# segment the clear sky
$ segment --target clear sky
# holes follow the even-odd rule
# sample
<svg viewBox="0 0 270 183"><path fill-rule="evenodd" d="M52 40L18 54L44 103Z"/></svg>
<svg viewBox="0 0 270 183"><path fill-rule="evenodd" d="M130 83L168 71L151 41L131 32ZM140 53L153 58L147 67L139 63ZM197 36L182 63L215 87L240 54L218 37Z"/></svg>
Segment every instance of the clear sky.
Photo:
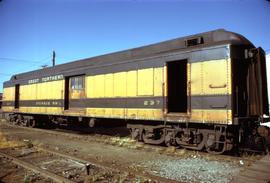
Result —
<svg viewBox="0 0 270 183"><path fill-rule="evenodd" d="M147 0L4 0L0 1L0 93L2 90L2 85L3 81L8 80L12 74L38 69L43 65L51 65L51 59L52 51L56 50L56 63L58 64L89 57L158 42L170 39L212 30L222 28L242 34L257 46L261 46L265 51L270 52L270 2L265 0Z"/></svg>
<svg viewBox="0 0 270 183"><path fill-rule="evenodd" d="M268 95L269 105L270 103L270 55L269 53L266 57L267 63L267 72L268 86ZM270 106L269 108L269 113L270 111Z"/></svg>

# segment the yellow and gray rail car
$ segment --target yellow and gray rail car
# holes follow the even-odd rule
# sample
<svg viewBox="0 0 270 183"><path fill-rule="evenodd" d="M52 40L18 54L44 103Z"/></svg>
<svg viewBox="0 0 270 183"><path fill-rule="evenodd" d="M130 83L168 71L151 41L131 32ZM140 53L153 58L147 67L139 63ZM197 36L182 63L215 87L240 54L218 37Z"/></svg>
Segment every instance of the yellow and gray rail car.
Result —
<svg viewBox="0 0 270 183"><path fill-rule="evenodd" d="M30 126L34 126L38 120L47 118L55 122L62 122L70 119L89 122L90 127L95 124L95 119L104 118L122 119L127 121L127 125L131 130L132 137L143 141L147 143L158 144L164 143L168 145L174 144L189 148L200 150L204 148L208 151L214 153L220 153L232 149L234 145L247 146L265 146L263 138L268 130L267 128L258 126L259 122L265 120L264 116L269 115L268 108L265 57L264 51L260 48L255 48L253 44L241 35L223 30L213 31L185 37L137 48L104 55L25 73L13 75L11 79L4 84L3 111L10 114L10 120Z"/></svg>

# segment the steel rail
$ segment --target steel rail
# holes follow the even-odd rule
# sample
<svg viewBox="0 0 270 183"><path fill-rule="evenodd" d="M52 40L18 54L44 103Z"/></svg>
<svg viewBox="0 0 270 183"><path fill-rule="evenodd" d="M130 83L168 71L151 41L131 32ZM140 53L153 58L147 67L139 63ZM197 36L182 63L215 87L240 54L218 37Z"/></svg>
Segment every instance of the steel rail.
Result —
<svg viewBox="0 0 270 183"><path fill-rule="evenodd" d="M39 174L44 177L49 178L58 183L73 183L75 182L70 180L53 173L43 169L25 161L23 161L13 156L6 154L2 152L0 152L0 156L4 158L6 158L12 161L12 163L13 163L24 168L32 171Z"/></svg>
<svg viewBox="0 0 270 183"><path fill-rule="evenodd" d="M33 128L32 128L21 126L11 124L6 121L1 123L0 124L2 124L12 128L19 128L24 129L29 131L33 131L45 133L52 135L58 135L65 136L71 138L81 139L82 138L86 141L87 141L106 144L104 142L104 139L96 139L92 140L91 137L84 134L75 134L71 133L73 132L72 130L68 130L60 131L47 129ZM222 158L226 159L237 160L240 160L251 161L250 158L242 156L236 155L227 155L221 154L217 156ZM163 150L168 147L159 146L148 144L144 144L144 149L147 150L154 150L153 148L161 150ZM195 151L194 152L198 153L203 156L213 156L213 157L218 155L216 155L207 153L208 152L199 151L201 152ZM186 149L191 152L193 151L190 149ZM263 157L264 157L264 155L260 155ZM111 144L110 144L110 145L114 146Z"/></svg>
<svg viewBox="0 0 270 183"><path fill-rule="evenodd" d="M113 168L109 166L105 166L99 163L99 164L93 162L88 160L76 157L66 154L49 149L45 149L41 147L38 147L37 150L43 151L49 153L54 154L61 157L77 161L81 163L86 165L90 165L106 170L113 172L120 172L128 174L130 173L122 168ZM160 182L173 183L178 183L179 181L168 179L167 179L163 177L158 176L150 174L146 175L142 173L137 173L139 172L133 171L134 174L146 179L157 180Z"/></svg>

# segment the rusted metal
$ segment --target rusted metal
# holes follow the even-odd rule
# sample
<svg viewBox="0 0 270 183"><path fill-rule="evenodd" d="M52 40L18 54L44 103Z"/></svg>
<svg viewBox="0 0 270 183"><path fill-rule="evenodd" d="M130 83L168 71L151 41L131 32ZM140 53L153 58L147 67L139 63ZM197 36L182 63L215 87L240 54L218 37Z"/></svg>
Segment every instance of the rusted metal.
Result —
<svg viewBox="0 0 270 183"><path fill-rule="evenodd" d="M122 169L118 169L107 166L101 165L103 164L98 164L91 161L91 162L87 160L80 158L72 156L59 152L57 152L53 150L46 149L39 147L38 149L42 151L48 152L49 153L54 154L61 157L71 159L79 162L85 164L86 168L86 172L88 174L90 170L91 166L93 166L98 167L102 169L112 171L110 172L120 171L127 174L130 173L125 171L127 170ZM159 180L162 182L166 182L175 183L179 181L170 180L162 177L161 177L153 175L140 173L136 172L132 172L137 175L138 175L143 178L149 179L149 178L153 180ZM87 170L88 167L89 170Z"/></svg>
<svg viewBox="0 0 270 183"><path fill-rule="evenodd" d="M53 150L46 149L39 147L38 149L49 153L57 155L61 157L71 159L79 162L85 164L86 168L86 173L88 174L90 170L91 166L99 167L99 168L107 170L114 172L116 171L120 171L124 173L129 173L122 169L117 170L119 169L112 168L108 166L104 166L100 164L95 163L91 161L91 162L87 160L80 158L72 156L59 152L57 152ZM140 176L144 178L150 178L154 180L162 180L160 181L165 182L175 183L178 181L170 180L157 176L153 175L147 175L140 173L136 172L132 172L135 174Z"/></svg>
<svg viewBox="0 0 270 183"><path fill-rule="evenodd" d="M43 176L47 178L49 178L58 183L74 183L74 182L58 175L45 170L34 165L25 161L23 161L17 158L7 154L0 152L0 156L4 158L6 158L12 160L12 164L13 163L24 168L32 171L36 173L38 173Z"/></svg>
<svg viewBox="0 0 270 183"><path fill-rule="evenodd" d="M250 103L248 104L249 108L248 109L249 115L254 116L258 115L259 116L263 116L263 114L269 114L268 107L267 83L266 70L265 54L261 47L255 49L255 48L250 50L249 52L250 54L248 58L247 58L249 62L248 68L247 81L247 91L249 99L248 102Z"/></svg>
<svg viewBox="0 0 270 183"><path fill-rule="evenodd" d="M86 170L86 174L89 175L90 173L90 164L86 164L85 166Z"/></svg>

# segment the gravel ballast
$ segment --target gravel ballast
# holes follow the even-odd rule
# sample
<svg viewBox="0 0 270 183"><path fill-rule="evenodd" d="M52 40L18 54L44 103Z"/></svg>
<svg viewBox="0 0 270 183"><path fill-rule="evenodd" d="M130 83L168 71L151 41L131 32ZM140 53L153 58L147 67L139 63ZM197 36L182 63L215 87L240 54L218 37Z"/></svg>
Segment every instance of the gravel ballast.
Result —
<svg viewBox="0 0 270 183"><path fill-rule="evenodd" d="M205 182L226 183L232 180L233 176L238 175L242 167L233 163L228 162L216 161L211 161L196 157L192 157L190 158L182 159L158 160L144 163L144 167L145 166L151 167L151 173L170 179L179 181L188 182Z"/></svg>

